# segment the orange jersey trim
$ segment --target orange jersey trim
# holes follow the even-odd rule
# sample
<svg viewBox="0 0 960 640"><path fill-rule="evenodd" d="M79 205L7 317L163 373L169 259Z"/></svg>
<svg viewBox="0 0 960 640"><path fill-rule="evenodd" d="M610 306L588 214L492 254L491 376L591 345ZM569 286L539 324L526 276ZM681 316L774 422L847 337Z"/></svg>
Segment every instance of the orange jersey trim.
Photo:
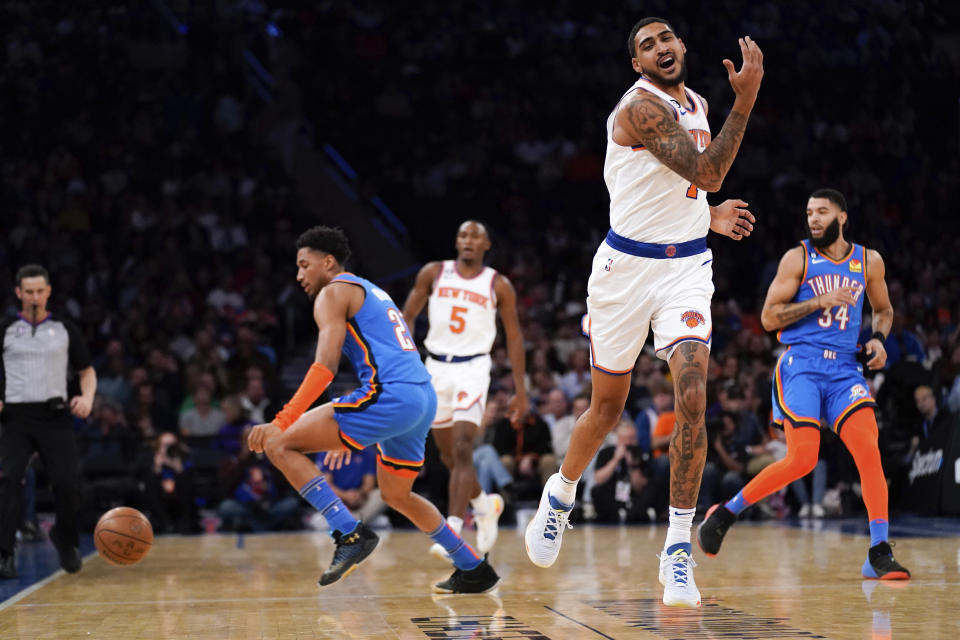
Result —
<svg viewBox="0 0 960 640"><path fill-rule="evenodd" d="M779 407L784 414L789 417L795 426L806 424L819 428L820 423L818 419L807 417L800 417L793 413L788 407L785 402L783 394L783 385L780 370L780 366L786 353L785 351L778 360L775 368L774 385L775 390Z"/></svg>
<svg viewBox="0 0 960 640"><path fill-rule="evenodd" d="M347 435L341 430L339 430L338 433L340 439L343 444L349 449L357 452L362 451L365 447Z"/></svg>
<svg viewBox="0 0 960 640"><path fill-rule="evenodd" d="M656 352L659 352L669 348L681 342L690 340L700 342L708 345L712 337L712 327L706 338L701 338L700 336L690 335L679 337L667 345L656 350Z"/></svg>
<svg viewBox="0 0 960 640"><path fill-rule="evenodd" d="M336 402L332 405L336 408L356 409L361 408L379 396L380 390L380 385L377 380L377 370L371 358L369 349L354 327L352 321L346 324L348 331L360 347L364 355L364 361L371 370L371 374L367 382L370 388L364 396L351 402Z"/></svg>

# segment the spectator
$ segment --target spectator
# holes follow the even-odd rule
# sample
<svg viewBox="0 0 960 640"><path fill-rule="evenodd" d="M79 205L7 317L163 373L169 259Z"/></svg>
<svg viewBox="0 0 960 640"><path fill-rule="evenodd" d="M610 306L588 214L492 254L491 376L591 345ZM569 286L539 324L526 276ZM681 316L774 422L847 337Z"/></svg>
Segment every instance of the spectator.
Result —
<svg viewBox="0 0 960 640"><path fill-rule="evenodd" d="M194 473L188 453L175 432L168 431L160 434L154 441L154 446L141 457L140 470L145 489L144 502L148 511L153 528L156 533L193 533L198 531L196 507L194 501L196 491Z"/></svg>
<svg viewBox="0 0 960 640"><path fill-rule="evenodd" d="M252 454L247 445L247 437L252 427L248 426L241 432L239 453L222 462L218 474L224 498L218 507L222 531L248 532L276 531L294 519L300 508L299 498L286 489L289 485L283 480L279 488L273 476L272 465Z"/></svg>
<svg viewBox="0 0 960 640"><path fill-rule="evenodd" d="M242 407L250 420L256 424L261 424L272 420L278 410L267 396L263 376L259 375L252 375L248 372L245 387L239 398Z"/></svg>
<svg viewBox="0 0 960 640"><path fill-rule="evenodd" d="M571 352L568 358L568 369L566 373L560 377L559 387L568 399L572 399L584 392L585 387L591 384L591 375L589 357L589 350L582 348L578 348Z"/></svg>
<svg viewBox="0 0 960 640"><path fill-rule="evenodd" d="M381 498L376 479L376 452L371 446L361 451L353 453L349 462L336 469L332 468L324 463L325 453L317 454L317 462L331 488L357 518L372 526L377 518L386 511L386 506Z"/></svg>
<svg viewBox="0 0 960 640"><path fill-rule="evenodd" d="M222 411L212 405L211 392L207 386L202 385L197 387L192 395L193 407L183 412L180 417L179 426L181 434L185 437L204 437L217 435L226 420Z"/></svg>
<svg viewBox="0 0 960 640"><path fill-rule="evenodd" d="M535 413L531 412L522 424L515 425L505 417L498 420L490 426L493 432L493 445L499 455L503 465L512 476L519 498L540 495L544 483L557 469L557 460L553 453L551 433L545 421ZM519 487L520 482L525 486Z"/></svg>
<svg viewBox="0 0 960 640"><path fill-rule="evenodd" d="M635 425L625 418L615 427L616 445L601 448L596 457L593 487L591 491L597 523L613 523L626 522L630 523L649 522L654 498L653 484L647 474L649 454L637 447Z"/></svg>
<svg viewBox="0 0 960 640"><path fill-rule="evenodd" d="M240 451L243 431L248 427L256 424L249 419L244 410L240 400L237 396L227 396L220 405L224 416L224 422L217 433L217 447L228 453L236 453Z"/></svg>
<svg viewBox="0 0 960 640"><path fill-rule="evenodd" d="M674 416L673 409L674 405L673 386L664 377L650 377L649 388L651 395L651 402L646 408L637 413L635 420L637 435L637 443L643 451L660 456L666 451L673 428ZM659 419L667 413L671 414L663 418L663 422Z"/></svg>
<svg viewBox="0 0 960 640"><path fill-rule="evenodd" d="M556 420L552 428L552 438L554 454L558 460L562 459L568 449L573 429L577 420L589 407L590 403L590 399L589 395L579 395L573 399L571 407L571 412Z"/></svg>

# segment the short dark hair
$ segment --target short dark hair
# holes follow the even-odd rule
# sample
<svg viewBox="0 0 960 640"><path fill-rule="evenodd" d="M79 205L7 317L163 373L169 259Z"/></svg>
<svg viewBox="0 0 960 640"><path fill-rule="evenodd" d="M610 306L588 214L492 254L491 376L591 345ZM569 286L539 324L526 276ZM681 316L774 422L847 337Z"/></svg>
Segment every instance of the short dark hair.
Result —
<svg viewBox="0 0 960 640"><path fill-rule="evenodd" d="M649 24L654 23L662 23L666 25L670 31L676 34L676 31L668 21L659 17L651 16L638 21L631 30L627 42L628 50L631 60L636 56L636 47L635 38L640 29Z"/></svg>
<svg viewBox="0 0 960 640"><path fill-rule="evenodd" d="M33 277L42 276L45 280L47 284L50 284L50 279L48 271L43 267L37 264L28 264L23 266L17 271L15 279L17 286L22 286L23 279Z"/></svg>
<svg viewBox="0 0 960 640"><path fill-rule="evenodd" d="M351 252L348 239L341 229L319 225L309 229L301 234L297 240L296 249L307 248L332 255L341 266L351 257Z"/></svg>
<svg viewBox="0 0 960 640"><path fill-rule="evenodd" d="M846 212L847 210L847 206L845 198L838 190L830 188L822 188L816 190L810 194L809 198L823 198L827 199L834 204L839 207L840 210Z"/></svg>

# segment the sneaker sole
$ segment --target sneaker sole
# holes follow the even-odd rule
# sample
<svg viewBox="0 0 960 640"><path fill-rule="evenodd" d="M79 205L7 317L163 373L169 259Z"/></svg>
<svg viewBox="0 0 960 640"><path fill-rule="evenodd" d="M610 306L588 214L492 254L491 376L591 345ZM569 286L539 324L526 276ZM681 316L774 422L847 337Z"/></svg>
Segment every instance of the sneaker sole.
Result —
<svg viewBox="0 0 960 640"><path fill-rule="evenodd" d="M700 532L703 526L713 513L720 505L720 502L710 507L706 513L702 522L698 525L697 532L697 542L700 549L707 557L716 557L719 551L719 550L715 553L710 553L704 548L700 538Z"/></svg>
<svg viewBox="0 0 960 640"><path fill-rule="evenodd" d="M689 602L690 601L679 600L668 602L665 597L662 601L663 606L675 608L697 609L701 608L701 601L699 598L694 605Z"/></svg>
<svg viewBox="0 0 960 640"><path fill-rule="evenodd" d="M899 571L887 572L882 576L869 576L863 575L863 578L867 580L879 580L883 581L894 580L899 581L912 579L909 573Z"/></svg>
<svg viewBox="0 0 960 640"><path fill-rule="evenodd" d="M494 584L485 590L474 592L458 592L439 588L436 584L433 585L432 592L436 594L453 595L475 595L488 593L496 589L499 585L502 579L498 578Z"/></svg>

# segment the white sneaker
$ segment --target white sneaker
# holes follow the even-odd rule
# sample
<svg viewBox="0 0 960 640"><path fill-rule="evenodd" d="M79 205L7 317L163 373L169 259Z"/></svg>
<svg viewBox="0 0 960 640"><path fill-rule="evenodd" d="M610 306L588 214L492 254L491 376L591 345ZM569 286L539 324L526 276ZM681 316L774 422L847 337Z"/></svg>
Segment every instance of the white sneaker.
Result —
<svg viewBox="0 0 960 640"><path fill-rule="evenodd" d="M811 504L804 504L801 508L798 513L798 518L802 519L809 518L811 513Z"/></svg>
<svg viewBox="0 0 960 640"><path fill-rule="evenodd" d="M502 496L494 493L487 496L488 513L480 514L475 511L474 516L477 533L476 544L477 542L477 550L480 554L484 554L491 550L495 543L498 535L498 524L499 518L504 509L504 502Z"/></svg>
<svg viewBox="0 0 960 640"><path fill-rule="evenodd" d="M438 543L433 543L429 549L429 553L434 556L440 559L445 560L451 563L454 561L444 548L443 546Z"/></svg>
<svg viewBox="0 0 960 640"><path fill-rule="evenodd" d="M689 608L699 608L701 604L700 593L695 583L693 572L693 568L696 564L687 550L679 549L668 555L665 550L660 556L659 581L664 586L663 603L666 606Z"/></svg>
<svg viewBox="0 0 960 640"><path fill-rule="evenodd" d="M544 488L537 512L528 524L525 534L525 545L528 556L533 564L545 568L549 567L557 560L564 530L572 527L568 520L573 505L565 505L549 494L554 482L559 481L559 474L554 474L547 482Z"/></svg>
<svg viewBox="0 0 960 640"><path fill-rule="evenodd" d="M812 513L814 518L820 519L825 517L826 513L824 508L821 504L817 503L812 506Z"/></svg>

